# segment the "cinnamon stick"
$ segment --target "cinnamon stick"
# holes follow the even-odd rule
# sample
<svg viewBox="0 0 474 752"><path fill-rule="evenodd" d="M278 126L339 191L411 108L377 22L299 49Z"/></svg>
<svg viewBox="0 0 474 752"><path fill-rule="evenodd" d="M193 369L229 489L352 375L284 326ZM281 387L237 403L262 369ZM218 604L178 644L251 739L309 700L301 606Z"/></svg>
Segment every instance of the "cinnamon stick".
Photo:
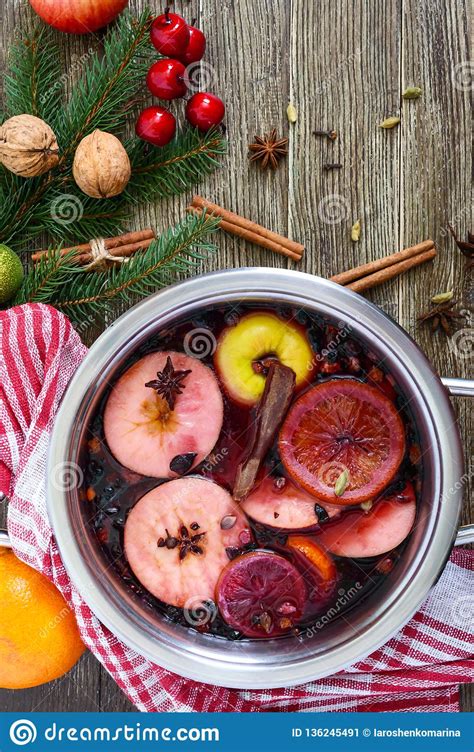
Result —
<svg viewBox="0 0 474 752"><path fill-rule="evenodd" d="M251 242L260 247L262 247L297 261L301 261L301 256L283 245L275 242L255 232L221 218L219 226L223 230L233 235L235 235ZM189 206L187 211L198 216L202 216L202 210L194 206Z"/></svg>
<svg viewBox="0 0 474 752"><path fill-rule="evenodd" d="M286 248L297 256L301 257L304 251L304 246L264 227L250 220L209 201L200 196L194 196L192 203L193 206L201 209L205 209L210 213L221 217L225 221L256 234Z"/></svg>
<svg viewBox="0 0 474 752"><path fill-rule="evenodd" d="M119 247L138 243L137 247L141 247L140 242L144 240L155 239L155 232L151 227L146 229L134 232L130 232L117 236L106 238L104 242L107 250L110 250ZM88 242L61 249L61 257L74 250L80 255L84 252L90 252L91 248L90 243ZM49 250L42 250L34 253L31 257L33 261L37 261L43 256L47 254Z"/></svg>
<svg viewBox="0 0 474 752"><path fill-rule="evenodd" d="M247 457L238 467L233 496L236 501L243 501L248 495L254 486L260 466L267 452L270 447L288 409L293 395L295 384L295 374L292 369L276 361L272 361L268 370L264 391L258 406L253 438Z"/></svg>
<svg viewBox="0 0 474 752"><path fill-rule="evenodd" d="M392 265L374 273L368 275L344 286L356 292L361 292L379 285L399 275L408 270L433 259L437 255L436 248L432 247L431 249L408 258L398 263Z"/></svg>
<svg viewBox="0 0 474 752"><path fill-rule="evenodd" d="M156 237L152 237L143 241L132 243L126 245L113 247L108 250L111 256L118 257L128 257L141 250L146 250L154 241ZM92 259L92 254L89 252L73 257L74 263L81 264L88 264ZM88 250L90 251L90 245Z"/></svg>
<svg viewBox="0 0 474 752"><path fill-rule="evenodd" d="M432 240L427 240L420 243L387 256L354 268L330 277L330 280L339 284L344 285L383 269L427 251L433 248L434 244Z"/></svg>

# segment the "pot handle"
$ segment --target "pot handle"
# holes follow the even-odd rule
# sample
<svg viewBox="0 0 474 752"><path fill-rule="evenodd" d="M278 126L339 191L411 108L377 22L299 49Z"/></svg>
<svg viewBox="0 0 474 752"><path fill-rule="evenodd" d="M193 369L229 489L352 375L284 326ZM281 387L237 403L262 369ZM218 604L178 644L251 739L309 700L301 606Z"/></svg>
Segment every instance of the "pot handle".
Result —
<svg viewBox="0 0 474 752"><path fill-rule="evenodd" d="M474 379L467 379L443 377L441 379L443 384L448 391L450 396L473 397L474 395Z"/></svg>
<svg viewBox="0 0 474 752"><path fill-rule="evenodd" d="M442 377L441 380L446 389L447 389L450 396L469 397L474 397L474 379L466 379ZM474 543L474 524L468 524L460 528L455 540L455 546L465 545L470 543Z"/></svg>

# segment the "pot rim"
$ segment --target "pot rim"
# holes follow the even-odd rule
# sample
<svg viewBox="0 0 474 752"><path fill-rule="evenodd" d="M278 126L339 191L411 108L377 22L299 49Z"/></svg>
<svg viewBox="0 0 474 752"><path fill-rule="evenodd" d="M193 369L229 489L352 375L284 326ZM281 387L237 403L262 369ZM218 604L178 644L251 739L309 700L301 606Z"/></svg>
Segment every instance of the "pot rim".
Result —
<svg viewBox="0 0 474 752"><path fill-rule="evenodd" d="M260 268L247 268L218 271L178 283L146 299L120 317L97 340L72 379L57 415L50 444L48 467L48 512L65 568L84 599L98 618L127 645L156 663L185 677L222 686L255 689L296 685L340 671L383 645L416 611L437 579L450 552L456 533L462 496L455 487L463 471L461 440L446 390L424 355L407 333L381 310L357 294L322 278L291 270ZM138 335L142 340L152 331L190 310L209 304L240 299L251 301L252 297L315 308L341 320L350 320L354 328L376 338L377 347L393 359L417 402L423 408L430 434L430 449L433 456L433 504L422 545L408 565L405 580L395 588L367 628L321 654L271 663L268 655L258 662L226 649L227 641L217 657L204 640L193 650L163 640L161 633L152 636L131 621L107 595L104 585L84 557L72 525L66 495L53 484L54 468L69 461L69 451L76 421L81 415L86 398L99 389L122 349L134 349Z"/></svg>

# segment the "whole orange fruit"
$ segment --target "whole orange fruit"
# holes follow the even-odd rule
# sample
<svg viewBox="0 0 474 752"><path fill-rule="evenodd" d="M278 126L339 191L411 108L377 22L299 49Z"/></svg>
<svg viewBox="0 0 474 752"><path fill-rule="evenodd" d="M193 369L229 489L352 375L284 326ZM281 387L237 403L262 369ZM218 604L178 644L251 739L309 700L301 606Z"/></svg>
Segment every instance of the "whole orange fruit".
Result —
<svg viewBox="0 0 474 752"><path fill-rule="evenodd" d="M68 672L85 650L74 616L63 597L53 584L42 575L22 562L9 550L0 548L0 687L10 689L33 687L50 681Z"/></svg>

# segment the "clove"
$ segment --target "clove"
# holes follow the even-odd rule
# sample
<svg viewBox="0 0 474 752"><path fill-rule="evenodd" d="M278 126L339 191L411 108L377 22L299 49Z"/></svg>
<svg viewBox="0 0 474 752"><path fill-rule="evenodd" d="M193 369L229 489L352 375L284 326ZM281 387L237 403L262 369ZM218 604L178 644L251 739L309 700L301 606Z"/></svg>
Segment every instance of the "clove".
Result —
<svg viewBox="0 0 474 752"><path fill-rule="evenodd" d="M337 139L337 132L334 130L328 130L318 129L313 131L313 135L318 136L323 136L328 138L329 140L334 141Z"/></svg>

